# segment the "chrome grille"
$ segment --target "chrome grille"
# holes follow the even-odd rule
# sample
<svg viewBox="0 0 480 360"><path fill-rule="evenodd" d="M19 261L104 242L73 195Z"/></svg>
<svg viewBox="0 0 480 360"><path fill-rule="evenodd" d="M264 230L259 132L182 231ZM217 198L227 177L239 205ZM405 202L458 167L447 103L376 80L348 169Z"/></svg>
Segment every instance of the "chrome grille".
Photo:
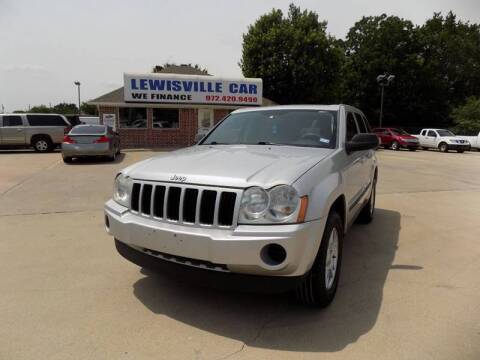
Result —
<svg viewBox="0 0 480 360"><path fill-rule="evenodd" d="M184 184L160 183L141 181L134 181L131 197L131 204L130 208L132 212L161 221L193 225L230 228L235 226L238 215L238 210L240 203L241 189L222 188Z"/></svg>

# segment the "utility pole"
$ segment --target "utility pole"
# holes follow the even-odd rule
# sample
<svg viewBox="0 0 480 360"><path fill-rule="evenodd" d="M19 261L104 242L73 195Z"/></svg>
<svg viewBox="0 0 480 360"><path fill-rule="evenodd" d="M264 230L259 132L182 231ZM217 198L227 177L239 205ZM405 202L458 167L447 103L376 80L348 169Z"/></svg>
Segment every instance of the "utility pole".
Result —
<svg viewBox="0 0 480 360"><path fill-rule="evenodd" d="M81 104L80 87L81 83L79 81L75 81L74 83L77 87L78 91L78 114L80 117L81 111Z"/></svg>
<svg viewBox="0 0 480 360"><path fill-rule="evenodd" d="M382 127L383 113L384 92L384 90L385 86L389 86L390 83L395 79L395 75L391 74L390 75L386 74L382 74L377 76L376 81L377 79L377 82L381 88L381 99L380 110L379 123L379 127Z"/></svg>

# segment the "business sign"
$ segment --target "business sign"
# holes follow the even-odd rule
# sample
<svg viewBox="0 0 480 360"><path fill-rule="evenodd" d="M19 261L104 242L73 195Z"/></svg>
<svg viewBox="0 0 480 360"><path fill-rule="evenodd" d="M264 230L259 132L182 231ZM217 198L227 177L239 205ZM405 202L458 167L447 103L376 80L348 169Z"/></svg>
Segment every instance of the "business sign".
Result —
<svg viewBox="0 0 480 360"><path fill-rule="evenodd" d="M209 104L245 105L249 106L262 104L262 79L252 78L233 79L208 76L169 74L136 74L124 73L124 102L161 103Z"/></svg>

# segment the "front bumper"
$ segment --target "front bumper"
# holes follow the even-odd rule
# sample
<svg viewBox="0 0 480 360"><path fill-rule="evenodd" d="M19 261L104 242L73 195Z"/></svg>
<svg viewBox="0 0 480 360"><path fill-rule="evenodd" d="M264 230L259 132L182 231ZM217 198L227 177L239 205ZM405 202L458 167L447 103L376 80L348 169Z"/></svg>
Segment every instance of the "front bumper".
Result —
<svg viewBox="0 0 480 360"><path fill-rule="evenodd" d="M61 147L62 151L62 155L65 157L72 157L95 156L112 156L114 151L111 147L109 143L87 144L69 144L63 143Z"/></svg>
<svg viewBox="0 0 480 360"><path fill-rule="evenodd" d="M420 146L419 142L409 142L401 141L399 143L402 148L414 149L418 149Z"/></svg>
<svg viewBox="0 0 480 360"><path fill-rule="evenodd" d="M221 272L214 269L206 271L256 275L260 276L301 277L311 268L319 247L325 224L326 218L300 224L266 225L239 225L232 229L214 228L210 226L196 226L178 225L173 222L162 222L132 213L126 208L109 199L105 206L106 226L107 232L119 242L127 246L133 251L162 262L167 261L154 255L158 252L174 259L175 257L191 259L185 267L207 268L206 263L217 264ZM286 259L279 264L274 264L264 261L262 250L268 244L279 244L286 250ZM201 262L199 266L194 265L196 261Z"/></svg>
<svg viewBox="0 0 480 360"><path fill-rule="evenodd" d="M471 149L471 145L463 144L452 144L448 143L447 146L448 146L448 150L458 150L469 151Z"/></svg>

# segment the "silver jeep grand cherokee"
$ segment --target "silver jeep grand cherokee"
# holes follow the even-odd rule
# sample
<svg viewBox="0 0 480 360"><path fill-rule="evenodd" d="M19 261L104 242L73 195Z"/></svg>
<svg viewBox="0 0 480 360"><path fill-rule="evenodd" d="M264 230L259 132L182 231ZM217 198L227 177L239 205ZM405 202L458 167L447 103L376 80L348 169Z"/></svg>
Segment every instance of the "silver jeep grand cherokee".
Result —
<svg viewBox="0 0 480 360"><path fill-rule="evenodd" d="M234 111L222 121L195 146L154 157L130 166L119 173L115 180L114 197L105 204L106 229L115 239L116 247L120 254L137 265L200 283L238 289L284 292L294 290L299 300L307 304L325 307L331 302L336 292L342 259L342 241L346 231L355 219L365 223L370 222L374 212L377 165L374 151L378 144L377 136L369 133L369 126L362 112L348 105L308 106L301 105L245 109Z"/></svg>

